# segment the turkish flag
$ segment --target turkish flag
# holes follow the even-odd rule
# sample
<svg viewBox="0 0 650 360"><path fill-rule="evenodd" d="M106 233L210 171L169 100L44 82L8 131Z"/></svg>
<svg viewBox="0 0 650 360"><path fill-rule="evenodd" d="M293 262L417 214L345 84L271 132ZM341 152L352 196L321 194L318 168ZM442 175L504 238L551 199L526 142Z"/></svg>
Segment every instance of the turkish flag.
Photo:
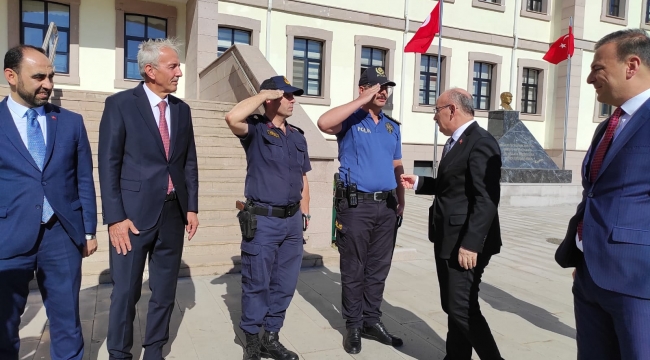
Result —
<svg viewBox="0 0 650 360"><path fill-rule="evenodd" d="M574 36L572 32L572 28L570 25L568 34L561 37L553 43L546 54L544 55L543 59L553 64L557 64L563 61L568 59L569 56L573 56L574 52Z"/></svg>
<svg viewBox="0 0 650 360"><path fill-rule="evenodd" d="M440 20L440 11L439 13L440 0L412 38L405 47L404 52L426 53L435 36L439 32Z"/></svg>

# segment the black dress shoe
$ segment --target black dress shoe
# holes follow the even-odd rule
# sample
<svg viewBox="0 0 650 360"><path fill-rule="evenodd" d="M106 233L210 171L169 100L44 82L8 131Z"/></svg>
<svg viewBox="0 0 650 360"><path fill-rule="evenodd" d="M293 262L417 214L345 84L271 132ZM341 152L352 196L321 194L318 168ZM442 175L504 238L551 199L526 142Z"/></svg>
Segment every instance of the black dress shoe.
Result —
<svg viewBox="0 0 650 360"><path fill-rule="evenodd" d="M261 356L267 358L271 358L277 360L298 360L299 358L297 354L285 348L279 341L279 332L270 332L266 331L262 338L261 347Z"/></svg>
<svg viewBox="0 0 650 360"><path fill-rule="evenodd" d="M246 343L244 351L243 360L261 360L260 351L260 342L258 334L252 334L245 332L246 339Z"/></svg>
<svg viewBox="0 0 650 360"><path fill-rule="evenodd" d="M344 349L347 353L352 354L358 354L361 350L361 328L351 328L347 329L347 333L344 339L343 344Z"/></svg>
<svg viewBox="0 0 650 360"><path fill-rule="evenodd" d="M396 347L402 346L404 342L400 338L393 335L388 332L385 327L381 322L379 322L371 326L364 326L361 335L364 338L374 340L384 344L389 345Z"/></svg>

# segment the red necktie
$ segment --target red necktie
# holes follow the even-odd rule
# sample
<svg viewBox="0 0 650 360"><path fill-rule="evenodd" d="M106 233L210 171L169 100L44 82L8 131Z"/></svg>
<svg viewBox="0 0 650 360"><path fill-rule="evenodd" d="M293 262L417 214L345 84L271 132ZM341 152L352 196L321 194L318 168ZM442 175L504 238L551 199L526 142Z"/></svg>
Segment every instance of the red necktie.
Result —
<svg viewBox="0 0 650 360"><path fill-rule="evenodd" d="M615 131L619 123L620 117L624 114L623 110L619 107L613 113L610 118L604 135L600 143L597 147L592 158L588 180L593 183L597 176L601 167L606 154L612 142ZM581 220L577 227L578 236L580 241L582 241L583 220Z"/></svg>
<svg viewBox="0 0 650 360"><path fill-rule="evenodd" d="M167 103L165 101L161 101L158 105L160 110L159 129L164 147L167 159L169 159L170 137L165 114L166 110ZM169 194L173 190L173 186L172 181L170 176L168 174L168 188L167 193Z"/></svg>

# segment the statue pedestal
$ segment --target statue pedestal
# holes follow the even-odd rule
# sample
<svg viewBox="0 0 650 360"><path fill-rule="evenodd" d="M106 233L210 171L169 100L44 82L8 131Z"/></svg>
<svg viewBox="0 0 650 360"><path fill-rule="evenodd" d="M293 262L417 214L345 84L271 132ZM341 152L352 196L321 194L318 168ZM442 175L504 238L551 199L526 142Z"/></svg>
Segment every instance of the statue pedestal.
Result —
<svg viewBox="0 0 650 360"><path fill-rule="evenodd" d="M497 140L501 149L502 167L501 182L506 183L570 183L572 179L572 170L561 170L550 157L526 127L519 119L519 112L510 110L489 111L488 120L488 130Z"/></svg>

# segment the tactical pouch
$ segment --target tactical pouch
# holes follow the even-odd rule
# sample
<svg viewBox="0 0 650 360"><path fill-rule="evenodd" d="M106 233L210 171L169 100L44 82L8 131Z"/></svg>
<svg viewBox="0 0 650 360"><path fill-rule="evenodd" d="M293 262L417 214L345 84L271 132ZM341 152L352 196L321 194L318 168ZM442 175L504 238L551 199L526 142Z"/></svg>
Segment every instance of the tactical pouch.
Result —
<svg viewBox="0 0 650 360"><path fill-rule="evenodd" d="M240 210L237 216L242 234L243 238L250 240L255 236L257 226L257 222L256 215L248 211L248 207L244 210Z"/></svg>

